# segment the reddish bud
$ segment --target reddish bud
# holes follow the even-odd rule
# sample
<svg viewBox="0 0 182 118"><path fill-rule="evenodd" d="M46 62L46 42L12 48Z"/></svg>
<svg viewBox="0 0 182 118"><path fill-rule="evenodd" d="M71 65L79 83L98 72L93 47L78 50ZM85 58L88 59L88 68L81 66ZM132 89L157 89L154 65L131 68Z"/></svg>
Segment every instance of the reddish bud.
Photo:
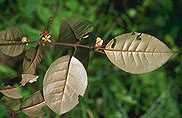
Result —
<svg viewBox="0 0 182 118"><path fill-rule="evenodd" d="M41 36L45 36L49 33L46 31L42 31L41 34Z"/></svg>
<svg viewBox="0 0 182 118"><path fill-rule="evenodd" d="M49 20L52 21L54 20L54 17L50 17Z"/></svg>

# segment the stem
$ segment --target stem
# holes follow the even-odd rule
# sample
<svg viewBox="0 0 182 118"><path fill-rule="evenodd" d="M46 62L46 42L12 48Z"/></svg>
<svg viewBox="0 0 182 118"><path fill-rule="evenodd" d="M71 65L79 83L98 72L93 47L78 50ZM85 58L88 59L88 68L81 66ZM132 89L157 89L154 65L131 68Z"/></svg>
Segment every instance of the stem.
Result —
<svg viewBox="0 0 182 118"><path fill-rule="evenodd" d="M0 104L4 105L6 108L7 109L11 112L13 118L18 118L18 117L14 110L12 109L5 103L0 100Z"/></svg>
<svg viewBox="0 0 182 118"><path fill-rule="evenodd" d="M31 45L29 44L36 44L40 45L40 44L55 45L66 46L71 47L75 47L73 48L77 47L86 48L90 50L94 50L96 48L94 46L80 45L82 44L74 43L76 44L67 43L53 42L46 42L41 40L37 40L37 41L30 42L27 44ZM8 43L0 44L0 46L6 46L21 45L26 45L27 43L19 42L17 43ZM96 47L99 49L104 50L104 48L99 47L101 48ZM97 50L96 52L98 52ZM99 53L101 53L100 51ZM102 54L104 54L103 52Z"/></svg>
<svg viewBox="0 0 182 118"><path fill-rule="evenodd" d="M46 44L54 45L58 45L72 47L76 47L87 48L92 50L94 48L89 46L79 44L75 43L77 44L66 43L54 42L46 42Z"/></svg>
<svg viewBox="0 0 182 118"><path fill-rule="evenodd" d="M0 44L0 46L7 46L20 45L26 45L26 43L20 42L16 43L8 43ZM37 41L32 41L34 42L30 42L27 44L39 44L39 42Z"/></svg>
<svg viewBox="0 0 182 118"><path fill-rule="evenodd" d="M30 42L27 44L42 44L40 43L44 44L53 45L58 45L72 47L76 47L87 48L91 50L95 48L92 46L88 46L75 43L77 44L66 43L54 42L45 42L41 40L37 40L37 41ZM26 45L26 43L20 42L16 43L8 43L0 44L0 46L5 46L20 45Z"/></svg>

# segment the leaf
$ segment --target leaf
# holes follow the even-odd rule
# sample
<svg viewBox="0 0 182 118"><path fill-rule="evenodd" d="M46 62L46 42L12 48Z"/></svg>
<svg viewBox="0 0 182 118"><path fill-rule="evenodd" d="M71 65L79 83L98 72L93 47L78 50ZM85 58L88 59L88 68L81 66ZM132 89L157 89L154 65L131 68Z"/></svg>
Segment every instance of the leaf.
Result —
<svg viewBox="0 0 182 118"><path fill-rule="evenodd" d="M80 48L79 50L78 48L75 54L75 57L79 59L79 60L84 66L86 70L87 70L89 62L90 52L90 51L91 50L87 49Z"/></svg>
<svg viewBox="0 0 182 118"><path fill-rule="evenodd" d="M47 24L49 20L49 17L52 16L53 16L53 15L50 9L47 9L46 5L45 7L41 5L37 8L37 14L39 18L43 23Z"/></svg>
<svg viewBox="0 0 182 118"><path fill-rule="evenodd" d="M84 66L86 70L87 70L89 62L90 52L90 50L85 48L77 48L77 50L75 54L74 55ZM83 45L89 45L89 44L88 40L81 40L80 44Z"/></svg>
<svg viewBox="0 0 182 118"><path fill-rule="evenodd" d="M7 86L1 86L0 88L0 92L6 96L11 98L18 99L22 98L22 94L21 96L19 92L18 93L18 88L20 87L13 88L13 87L9 85Z"/></svg>
<svg viewBox="0 0 182 118"><path fill-rule="evenodd" d="M41 111L42 107L46 105L44 100L40 91L38 91L32 95L21 104L21 108L22 112L26 114L26 115L33 116L42 116L45 114L43 113L45 112Z"/></svg>
<svg viewBox="0 0 182 118"><path fill-rule="evenodd" d="M58 38L60 42L69 43L75 43L83 38L84 38L84 36L88 34L90 32L92 32L93 28L91 22L89 22L89 21L76 18L70 18L68 19L64 19L61 24L60 27L59 33L59 37Z"/></svg>
<svg viewBox="0 0 182 118"><path fill-rule="evenodd" d="M36 65L40 63L43 55L41 49L40 51L39 46L38 46L34 48L32 48L26 52L24 61L23 62L23 72L27 74L35 74L36 66Z"/></svg>
<svg viewBox="0 0 182 118"><path fill-rule="evenodd" d="M24 35L22 31L17 27L10 27L8 28L6 29L8 30L4 30L0 32L0 44L6 44L17 43L21 42L21 39ZM24 45L12 45L10 46L0 46L0 51L5 54L9 56L13 56L12 57L20 55L23 51L24 49Z"/></svg>
<svg viewBox="0 0 182 118"><path fill-rule="evenodd" d="M43 93L46 103L50 109L51 109L55 112L60 115L69 111L72 109L79 103L78 98L79 95L83 96L87 87L88 82L87 77L87 73L84 67L80 61L74 57L72 56L67 55L57 59L57 60L53 62L47 71L44 78L43 83Z"/></svg>
<svg viewBox="0 0 182 118"><path fill-rule="evenodd" d="M133 35L132 33L128 33L126 34L120 35L113 39L107 44L105 48L105 52L110 61L115 65L121 69L127 72L129 72L135 74L141 74L145 73L150 72L162 66L171 56L175 54L175 53L168 48L165 44L156 38L152 36L147 34L136 33ZM141 39L139 40L135 39L139 36L139 34ZM115 41L115 46L114 44Z"/></svg>
<svg viewBox="0 0 182 118"><path fill-rule="evenodd" d="M30 82L28 83L32 83L36 81L38 81L36 80L40 77L35 75L29 74L22 74L22 81L20 82L23 87L26 83Z"/></svg>

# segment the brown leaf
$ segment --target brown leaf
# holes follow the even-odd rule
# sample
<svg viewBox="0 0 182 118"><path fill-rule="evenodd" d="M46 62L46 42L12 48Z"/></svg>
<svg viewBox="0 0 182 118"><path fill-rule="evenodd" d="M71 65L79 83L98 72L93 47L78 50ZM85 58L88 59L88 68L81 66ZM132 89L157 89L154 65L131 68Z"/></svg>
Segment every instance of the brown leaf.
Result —
<svg viewBox="0 0 182 118"><path fill-rule="evenodd" d="M38 81L36 80L40 77L35 75L29 74L22 74L22 81L20 82L23 87L26 83L30 82L28 83L32 83L36 81Z"/></svg>
<svg viewBox="0 0 182 118"><path fill-rule="evenodd" d="M150 72L162 66L171 56L175 54L175 52L171 51L165 44L156 38L150 35L146 34L136 33L134 34L130 33L126 33L128 34L123 34L118 36L113 39L107 44L105 48L105 52L110 61L115 65L121 69L127 72L129 72L135 74L141 74L145 73ZM115 46L114 44L115 42Z"/></svg>
<svg viewBox="0 0 182 118"><path fill-rule="evenodd" d="M26 115L33 116L42 116L45 114L43 113L45 112L41 111L42 107L46 105L44 100L40 91L38 91L35 93L27 99L21 104L21 108L22 112L26 114Z"/></svg>
<svg viewBox="0 0 182 118"><path fill-rule="evenodd" d="M36 69L36 65L40 63L43 55L42 52L39 48L39 46L36 46L38 47L32 48L26 52L24 61L23 62L23 73L30 74L35 74Z"/></svg>
<svg viewBox="0 0 182 118"><path fill-rule="evenodd" d="M22 94L21 96L19 92L18 93L18 88L20 87L13 88L13 87L9 85L7 86L1 86L0 88L0 92L6 96L11 98L18 99L22 98Z"/></svg>
<svg viewBox="0 0 182 118"><path fill-rule="evenodd" d="M87 73L84 67L80 61L74 57L72 56L72 57L68 55L61 57L53 62L47 71L44 78L43 83L43 93L46 103L50 109L51 109L55 112L60 115L69 111L72 109L79 103L78 98L79 95L83 96L87 87L88 82L87 77Z"/></svg>
<svg viewBox="0 0 182 118"><path fill-rule="evenodd" d="M11 27L7 28L7 30L4 30L0 32L0 43L2 44L6 44L17 43L21 42L21 39L24 35L22 31L17 27ZM24 45L12 45L10 46L0 46L0 51L5 54L9 56L13 56L12 57L20 55L23 51L24 49Z"/></svg>

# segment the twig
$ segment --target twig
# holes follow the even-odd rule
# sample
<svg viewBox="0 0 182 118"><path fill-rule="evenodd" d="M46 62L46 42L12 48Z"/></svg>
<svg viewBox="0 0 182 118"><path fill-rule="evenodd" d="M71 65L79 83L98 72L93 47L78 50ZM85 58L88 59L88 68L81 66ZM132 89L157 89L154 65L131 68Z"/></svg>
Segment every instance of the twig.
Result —
<svg viewBox="0 0 182 118"><path fill-rule="evenodd" d="M76 45L75 47L74 45L74 51L72 55L75 56L77 49Z"/></svg>
<svg viewBox="0 0 182 118"><path fill-rule="evenodd" d="M87 112L89 116L89 118L94 118L93 113L88 109L87 108Z"/></svg>
<svg viewBox="0 0 182 118"><path fill-rule="evenodd" d="M46 44L53 45L58 45L72 47L76 47L87 48L91 50L94 48L86 45L76 44L78 43L75 44L67 43L53 42L46 42Z"/></svg>
<svg viewBox="0 0 182 118"><path fill-rule="evenodd" d="M79 47L82 48L86 48L90 50L94 51L94 49L97 47L92 46L82 45L77 43L71 44L73 43L68 43L54 42L46 42L41 40L37 40L37 41L30 42L28 43L29 45L34 44L38 44L38 45L42 44L51 45L57 45L71 47L75 47L73 48L77 47L75 48ZM0 46L4 46L19 45L27 45L27 43L19 42L17 43L8 43L0 44ZM105 50L105 49L101 47L99 49L97 46L98 50ZM96 51L96 52L104 54L106 53L100 51Z"/></svg>
<svg viewBox="0 0 182 118"><path fill-rule="evenodd" d="M37 41L30 42L27 44L31 45L29 44L43 44L54 45L58 45L72 47L76 47L74 46L79 47L91 49L94 48L89 46L84 45L76 44L78 43L74 44L68 43L52 42L46 42L41 40L37 40ZM26 45L27 43L19 42L17 43L4 43L0 44L0 46L7 46L20 45Z"/></svg>
<svg viewBox="0 0 182 118"><path fill-rule="evenodd" d="M6 108L7 109L11 112L13 118L18 118L18 117L14 110L12 109L5 103L0 100L0 104L4 105Z"/></svg>
<svg viewBox="0 0 182 118"><path fill-rule="evenodd" d="M0 46L7 46L20 45L25 45L28 43L18 42L16 43L6 43L0 44ZM39 42L37 41L32 41L34 42L29 42L28 44L39 44Z"/></svg>

